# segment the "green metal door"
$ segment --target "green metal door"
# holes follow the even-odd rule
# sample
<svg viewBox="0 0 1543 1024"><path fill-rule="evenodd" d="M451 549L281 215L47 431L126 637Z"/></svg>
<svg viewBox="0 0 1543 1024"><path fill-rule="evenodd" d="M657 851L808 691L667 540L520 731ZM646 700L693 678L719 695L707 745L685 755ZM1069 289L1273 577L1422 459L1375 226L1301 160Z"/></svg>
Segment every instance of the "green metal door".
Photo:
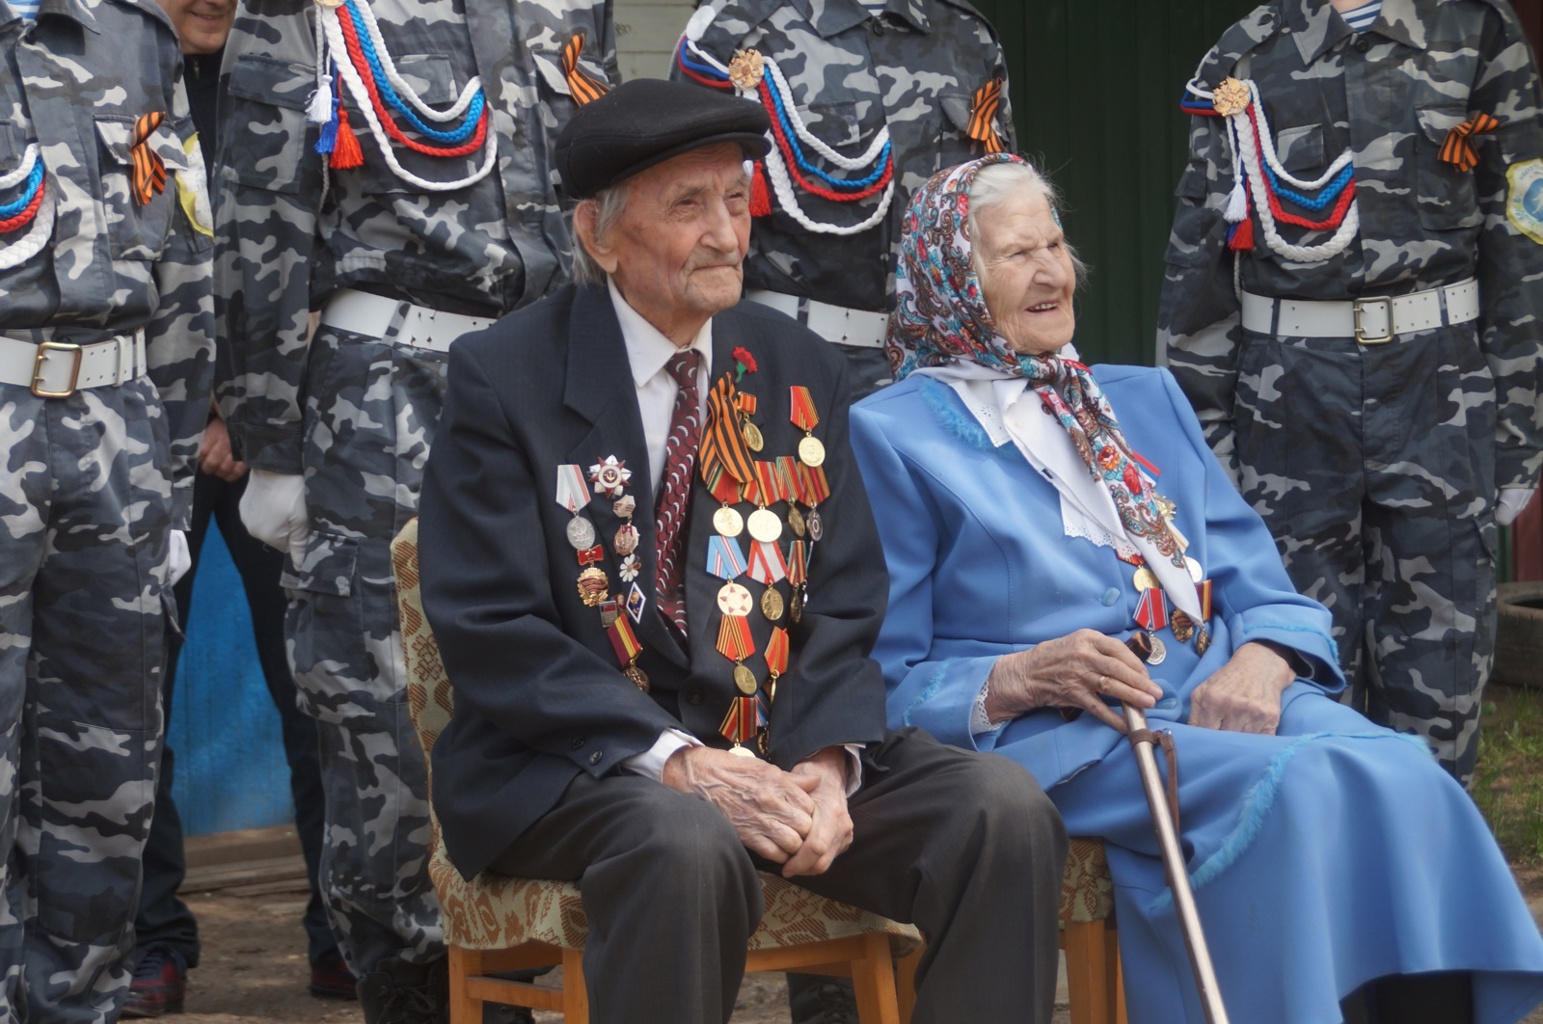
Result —
<svg viewBox="0 0 1543 1024"><path fill-rule="evenodd" d="M1177 110L1180 92L1200 59L1226 27L1256 6L1256 0L976 0L975 5L996 26L1007 56L1020 151L1047 172L1066 196L1066 234L1093 269L1089 285L1079 299L1077 345L1087 360L1151 364L1163 253L1173 210L1173 192L1185 159L1188 118Z"/></svg>

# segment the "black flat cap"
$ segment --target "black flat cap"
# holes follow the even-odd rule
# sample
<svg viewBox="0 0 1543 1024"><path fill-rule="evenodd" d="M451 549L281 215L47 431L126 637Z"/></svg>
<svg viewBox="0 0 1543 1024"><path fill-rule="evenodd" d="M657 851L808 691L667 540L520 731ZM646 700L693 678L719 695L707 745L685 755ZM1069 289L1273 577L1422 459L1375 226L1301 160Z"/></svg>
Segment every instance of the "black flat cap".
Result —
<svg viewBox="0 0 1543 1024"><path fill-rule="evenodd" d="M579 108L561 132L555 145L554 162L564 196L571 201L586 198L643 170L685 152L705 146L728 142L739 143L749 158L758 158L767 152L769 120L759 103L685 83L654 79L634 79Z"/></svg>

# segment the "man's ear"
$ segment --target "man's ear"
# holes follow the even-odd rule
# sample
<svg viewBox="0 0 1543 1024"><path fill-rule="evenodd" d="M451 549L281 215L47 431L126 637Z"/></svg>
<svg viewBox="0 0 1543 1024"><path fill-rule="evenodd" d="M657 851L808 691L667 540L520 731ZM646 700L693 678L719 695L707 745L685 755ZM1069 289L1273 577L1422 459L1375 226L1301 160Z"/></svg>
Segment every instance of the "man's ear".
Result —
<svg viewBox="0 0 1543 1024"><path fill-rule="evenodd" d="M574 214L574 226L579 242L592 260L608 275L614 274L618 260L614 250L598 237L598 224L599 206L594 200L582 200L576 208Z"/></svg>

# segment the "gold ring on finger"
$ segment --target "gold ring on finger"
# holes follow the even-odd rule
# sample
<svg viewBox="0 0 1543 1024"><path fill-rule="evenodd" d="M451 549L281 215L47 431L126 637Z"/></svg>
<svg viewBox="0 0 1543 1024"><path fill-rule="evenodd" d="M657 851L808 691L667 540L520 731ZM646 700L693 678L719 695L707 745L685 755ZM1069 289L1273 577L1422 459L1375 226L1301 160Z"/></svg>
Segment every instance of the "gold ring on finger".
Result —
<svg viewBox="0 0 1543 1024"><path fill-rule="evenodd" d="M1107 692L1108 682L1108 677L1102 674L1098 677L1097 684L1097 690L1100 694Z"/></svg>

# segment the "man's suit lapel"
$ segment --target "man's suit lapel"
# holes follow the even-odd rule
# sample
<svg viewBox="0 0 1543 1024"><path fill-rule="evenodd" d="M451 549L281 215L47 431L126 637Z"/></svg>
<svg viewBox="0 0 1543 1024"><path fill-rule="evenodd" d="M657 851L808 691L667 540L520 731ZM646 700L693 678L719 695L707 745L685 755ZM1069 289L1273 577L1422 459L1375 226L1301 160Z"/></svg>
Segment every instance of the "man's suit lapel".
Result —
<svg viewBox="0 0 1543 1024"><path fill-rule="evenodd" d="M645 648L679 665L686 665L686 657L663 624L654 600L655 548L655 512L653 488L646 444L627 352L607 290L603 288L583 288L576 294L570 319L564 404L593 425L591 429L568 453L568 461L586 468L612 454L634 474L625 491L637 501L632 521L641 537L636 552L641 566L635 582L647 599L641 620L635 626ZM619 578L621 558L615 551L614 536L624 521L613 512L614 498L593 493L587 511L607 555L604 565L614 592L626 597L634 585Z"/></svg>

